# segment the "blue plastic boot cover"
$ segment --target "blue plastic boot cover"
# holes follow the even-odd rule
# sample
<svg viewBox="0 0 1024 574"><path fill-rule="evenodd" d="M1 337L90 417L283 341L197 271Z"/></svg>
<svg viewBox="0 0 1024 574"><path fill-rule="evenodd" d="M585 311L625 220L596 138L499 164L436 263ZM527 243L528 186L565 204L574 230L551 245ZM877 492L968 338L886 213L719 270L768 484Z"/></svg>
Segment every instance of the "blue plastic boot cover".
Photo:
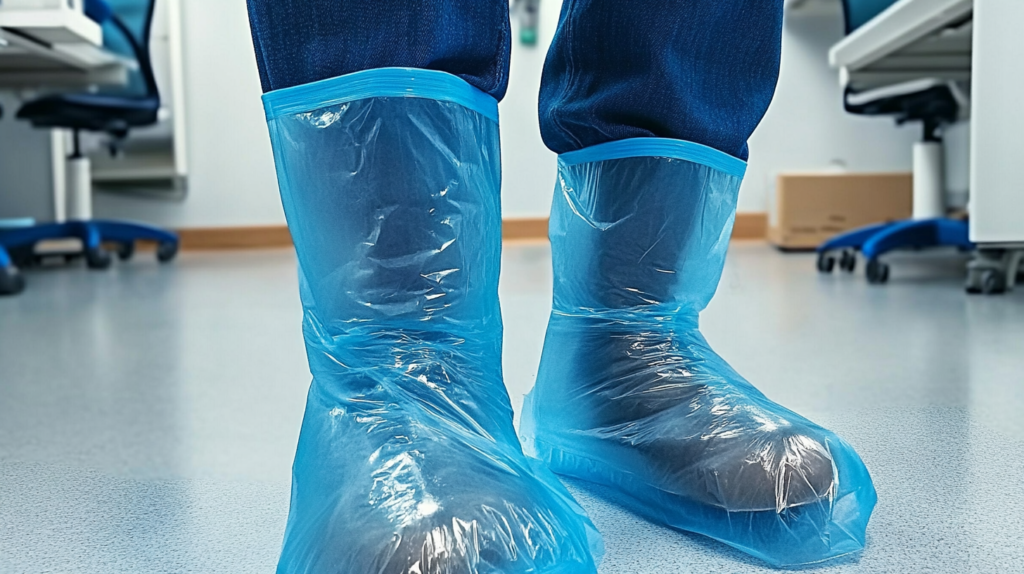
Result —
<svg viewBox="0 0 1024 574"><path fill-rule="evenodd" d="M660 523L710 536L780 567L811 563L861 550L876 497L869 474L854 450L838 436L767 399L712 350L698 329L698 315L712 298L720 278L734 220L738 191L745 165L731 157L686 141L648 139L621 141L561 156L550 227L554 269L554 301L537 382L524 407L522 430L528 445L558 473L613 487L638 512Z"/></svg>
<svg viewBox="0 0 1024 574"><path fill-rule="evenodd" d="M354 74L266 94L265 103L283 202L299 261L304 337L313 377L294 463L291 507L278 571L282 573L397 574L594 574L602 545L592 525L556 478L538 461L524 457L512 423L512 411L501 373L502 326L497 291L501 242L499 148L496 101L454 76L421 70L388 69Z"/></svg>

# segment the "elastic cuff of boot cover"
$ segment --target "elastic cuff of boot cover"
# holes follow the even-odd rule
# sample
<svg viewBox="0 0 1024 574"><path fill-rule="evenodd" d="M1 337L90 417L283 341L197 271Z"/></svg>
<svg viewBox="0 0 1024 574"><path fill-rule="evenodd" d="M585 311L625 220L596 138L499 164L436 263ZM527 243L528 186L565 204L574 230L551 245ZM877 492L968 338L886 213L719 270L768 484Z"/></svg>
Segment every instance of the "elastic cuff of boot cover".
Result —
<svg viewBox="0 0 1024 574"><path fill-rule="evenodd" d="M719 150L694 142L668 138L645 137L613 141L558 155L559 161L567 166L610 160L640 157L661 157L685 160L712 168L739 178L743 178L747 166L746 162Z"/></svg>
<svg viewBox="0 0 1024 574"><path fill-rule="evenodd" d="M278 117L369 98L386 97L397 97L422 98L455 103L480 114L495 122L499 121L497 100L454 75L439 71L411 68L380 68L363 71L269 92L262 96L267 120L272 120Z"/></svg>

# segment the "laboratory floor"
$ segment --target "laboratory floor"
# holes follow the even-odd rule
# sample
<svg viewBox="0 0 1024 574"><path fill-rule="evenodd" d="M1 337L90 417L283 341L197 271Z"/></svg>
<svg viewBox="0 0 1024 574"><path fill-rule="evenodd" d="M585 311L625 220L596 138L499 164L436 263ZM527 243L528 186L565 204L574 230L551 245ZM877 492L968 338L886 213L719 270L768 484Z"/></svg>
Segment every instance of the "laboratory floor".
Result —
<svg viewBox="0 0 1024 574"><path fill-rule="evenodd" d="M77 267L30 271L28 289L20 297L0 299L0 573L252 573L273 571L288 507L290 466L309 379L302 344L294 258L290 251L186 253L175 264L161 267L144 255L103 273ZM719 351L771 397L837 431L857 448L873 475L879 495L864 554L811 572L1024 572L1024 289L1002 297L969 297L962 291L963 258L944 256L896 259L889 286L867 286L862 274L818 276L812 255L783 255L762 244L734 243L719 293L702 320L706 336ZM602 574L666 574L771 571L762 564L716 542L652 525L579 485L571 487L604 535L607 548ZM545 244L520 244L506 247L502 285L506 330L505 374L517 411L535 376L550 302L550 258Z"/></svg>

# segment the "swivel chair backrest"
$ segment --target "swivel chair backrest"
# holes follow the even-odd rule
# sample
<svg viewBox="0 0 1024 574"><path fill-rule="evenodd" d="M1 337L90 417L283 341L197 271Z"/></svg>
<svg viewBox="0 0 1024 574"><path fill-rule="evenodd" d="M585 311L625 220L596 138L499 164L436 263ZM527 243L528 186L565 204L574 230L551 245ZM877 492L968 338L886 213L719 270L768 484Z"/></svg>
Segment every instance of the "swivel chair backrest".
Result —
<svg viewBox="0 0 1024 574"><path fill-rule="evenodd" d="M900 0L842 0L846 29L846 33L849 34L868 22L876 16Z"/></svg>
<svg viewBox="0 0 1024 574"><path fill-rule="evenodd" d="M891 115L896 117L896 121L900 124L910 121L924 121L925 141L934 141L938 139L938 132L942 125L955 122L959 114L960 103L949 85L916 86L912 83L905 84L910 91L904 94L889 95L866 103L851 103L851 97L857 92L849 86L844 90L844 106L847 112L859 115ZM851 34L901 0L842 0L847 34Z"/></svg>
<svg viewBox="0 0 1024 574"><path fill-rule="evenodd" d="M156 0L87 0L85 6L86 14L103 25L104 47L108 50L137 62L138 68L130 70L127 86L103 89L104 93L127 97L160 98L150 55L150 41L153 17Z"/></svg>

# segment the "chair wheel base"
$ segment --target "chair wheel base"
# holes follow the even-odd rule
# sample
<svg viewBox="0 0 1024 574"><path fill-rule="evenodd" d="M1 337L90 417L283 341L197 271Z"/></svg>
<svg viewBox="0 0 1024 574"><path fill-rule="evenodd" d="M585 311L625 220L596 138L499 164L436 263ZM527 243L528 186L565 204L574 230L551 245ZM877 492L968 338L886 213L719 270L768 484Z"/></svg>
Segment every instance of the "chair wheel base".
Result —
<svg viewBox="0 0 1024 574"><path fill-rule="evenodd" d="M846 232L832 238L819 247L818 270L824 272L831 271L831 265L824 264L833 257L828 253L839 253L838 267L849 274L855 271L859 252L867 262L866 273L869 283L878 285L887 283L889 279L889 266L879 261L879 257L896 250L912 250L917 251L932 247L946 246L973 252L978 247L969 240L969 223L965 220L940 217L928 219L916 219L871 225Z"/></svg>

